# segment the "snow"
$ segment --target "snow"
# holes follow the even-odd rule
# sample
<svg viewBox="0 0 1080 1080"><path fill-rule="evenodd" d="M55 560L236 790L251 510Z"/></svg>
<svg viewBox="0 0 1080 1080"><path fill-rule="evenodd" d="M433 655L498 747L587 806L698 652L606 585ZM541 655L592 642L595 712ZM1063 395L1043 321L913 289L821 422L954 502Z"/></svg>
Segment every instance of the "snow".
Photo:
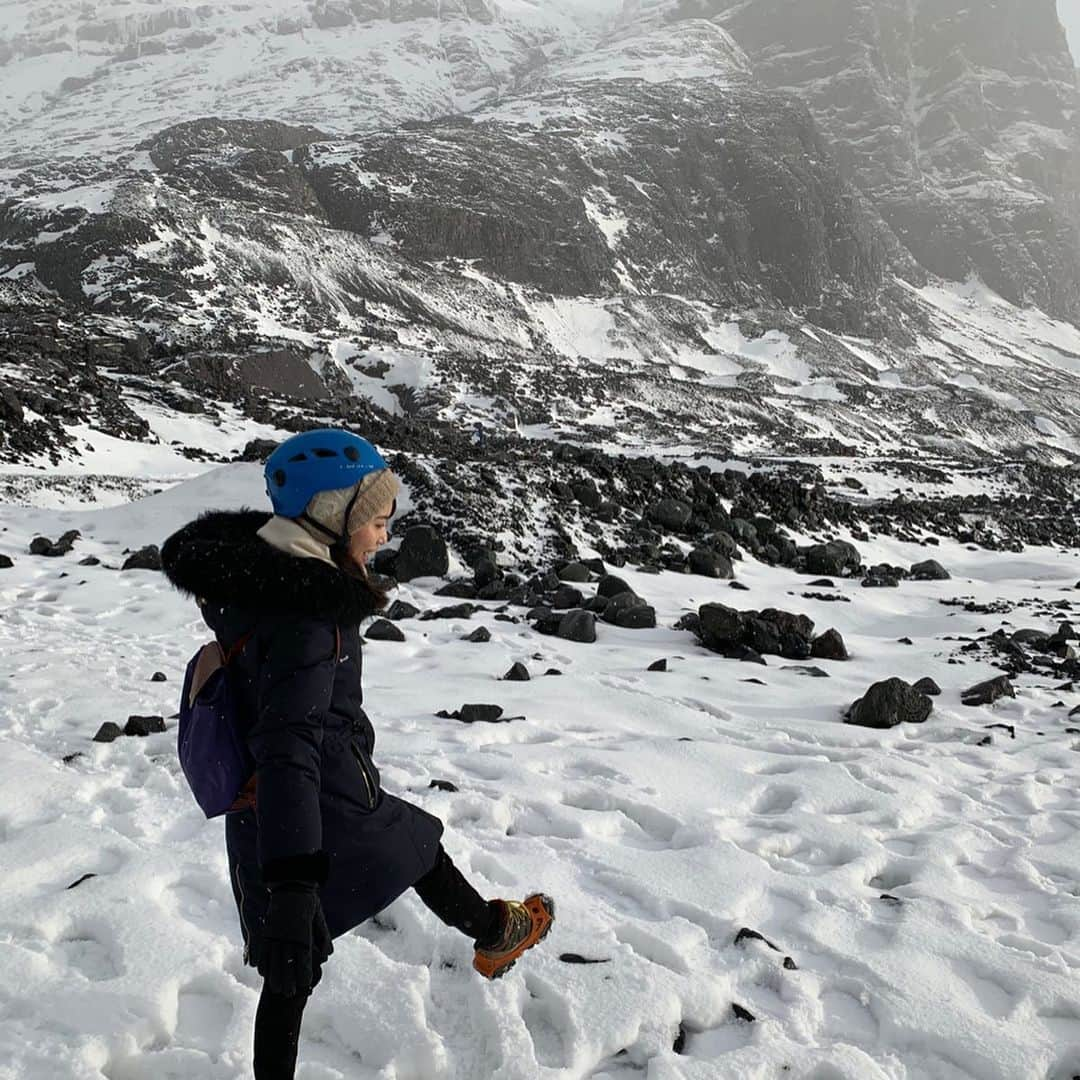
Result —
<svg viewBox="0 0 1080 1080"><path fill-rule="evenodd" d="M959 690L994 672L979 661L950 665L955 636L980 634L1004 621L938 603L957 594L981 601L1074 596L1078 553L1037 549L998 555L944 542L932 552L955 577L875 591L838 581L845 604L799 598L806 580L748 559L737 565L746 594L709 579L619 571L659 611L656 631L601 629L596 645L575 645L489 618L401 624L407 641L367 646L365 703L379 732L379 759L386 784L444 818L449 852L487 896L544 888L560 905L553 935L500 983L485 984L469 970L469 945L407 894L379 918L340 939L304 1020L299 1080L667 1078L722 1080L1058 1080L1080 1070L1080 867L1075 788L1077 738L1064 731L1077 694L1021 677L1017 697L979 710L960 705ZM132 504L94 511L0 506L0 550L16 561L0 578L0 784L6 794L0 814L0 1076L30 1080L234 1080L250 1075L250 1035L260 978L243 965L219 822L205 822L184 787L174 755L175 721L165 734L101 745L88 741L101 722L135 713L172 715L185 659L207 635L194 608L153 572L117 572L123 549L159 540L207 506L263 505L258 465L214 468ZM813 682L774 657L765 668L719 659L670 626L684 610L711 601L800 611L842 632L854 657ZM840 711L878 678L933 676L945 690L927 723L878 732L842 725ZM467 701L494 701L523 721L467 727L432 715ZM74 553L56 561L26 555L30 538L80 529ZM929 554L918 545L882 540L860 545L867 560L909 563ZM538 676L526 684L495 681L517 659ZM468 645L459 636L481 622L493 632L490 645ZM439 602L421 582L400 591L423 607ZM779 947L733 941L744 925L762 933ZM1016 725L985 748L976 744L993 722ZM1050 630L1051 621L1020 612L1010 619ZM558 960L569 952L604 962L580 967ZM432 777L455 782L458 794L428 790ZM733 1001L758 1017L753 1025L733 1018ZM668 673L644 670L665 655ZM671 1049L681 1022L685 1053ZM88 553L102 566L75 566Z"/></svg>

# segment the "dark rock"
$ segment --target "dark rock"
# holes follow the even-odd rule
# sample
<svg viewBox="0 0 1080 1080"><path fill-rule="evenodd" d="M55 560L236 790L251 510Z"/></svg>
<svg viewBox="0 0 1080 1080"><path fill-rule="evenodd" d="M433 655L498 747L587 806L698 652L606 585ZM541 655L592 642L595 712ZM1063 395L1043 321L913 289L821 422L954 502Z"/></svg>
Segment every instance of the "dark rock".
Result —
<svg viewBox="0 0 1080 1080"><path fill-rule="evenodd" d="M0 554L0 569L8 569L14 567L14 563L10 556Z"/></svg>
<svg viewBox="0 0 1080 1080"><path fill-rule="evenodd" d="M782 670L790 670L802 675L815 678L830 678L829 674L820 668L813 666L787 666Z"/></svg>
<svg viewBox="0 0 1080 1080"><path fill-rule="evenodd" d="M839 577L848 576L861 567L861 557L855 547L846 541L831 541L824 544L813 545L799 552L804 561L805 571L810 574Z"/></svg>
<svg viewBox="0 0 1080 1080"><path fill-rule="evenodd" d="M606 575L599 582L597 588L597 595L606 598L611 598L620 594L633 591L627 583L621 578L615 575Z"/></svg>
<svg viewBox="0 0 1080 1080"><path fill-rule="evenodd" d="M123 735L144 737L153 734L165 732L166 726L164 718L160 716L145 716L133 715L128 718L123 730Z"/></svg>
<svg viewBox="0 0 1080 1080"><path fill-rule="evenodd" d="M557 569L556 573L559 580L565 582L584 583L589 581L591 574L589 569L583 562L571 562L564 565Z"/></svg>
<svg viewBox="0 0 1080 1080"><path fill-rule="evenodd" d="M913 640L909 637L904 637L897 639L898 643L910 646L914 645Z"/></svg>
<svg viewBox="0 0 1080 1080"><path fill-rule="evenodd" d="M692 574L713 578L731 578L733 574L732 564L726 556L707 548L698 548L691 551L687 557L687 564Z"/></svg>
<svg viewBox="0 0 1080 1080"><path fill-rule="evenodd" d="M853 703L845 717L845 723L879 729L887 729L906 722L920 723L926 720L933 708L932 700L903 680L895 677L873 684L862 698Z"/></svg>
<svg viewBox="0 0 1080 1080"><path fill-rule="evenodd" d="M596 641L595 614L581 609L576 609L567 612L561 619L556 632L557 636L566 640L584 643L592 643Z"/></svg>
<svg viewBox="0 0 1080 1080"><path fill-rule="evenodd" d="M141 548L128 556L121 568L123 571L136 570L142 570L161 571L162 567L160 551L157 545L152 544Z"/></svg>
<svg viewBox="0 0 1080 1080"><path fill-rule="evenodd" d="M703 636L701 632L700 616L698 612L687 612L681 616L675 623L673 628L677 630L684 630L689 631L699 636Z"/></svg>
<svg viewBox="0 0 1080 1080"><path fill-rule="evenodd" d="M461 603L425 612L421 617L420 621L430 621L438 619L466 619L471 618L475 611L479 610L477 606L469 603Z"/></svg>
<svg viewBox="0 0 1080 1080"><path fill-rule="evenodd" d="M667 498L651 504L646 509L646 516L649 520L675 531L682 530L690 523L694 511L690 504L676 499Z"/></svg>
<svg viewBox="0 0 1080 1080"><path fill-rule="evenodd" d="M511 681L530 681L531 677L527 668L522 662L515 662L503 677L504 680Z"/></svg>
<svg viewBox="0 0 1080 1080"><path fill-rule="evenodd" d="M78 566L95 566L100 565L101 561L97 556L89 555L78 561Z"/></svg>
<svg viewBox="0 0 1080 1080"><path fill-rule="evenodd" d="M933 679L928 677L922 677L912 687L919 692L928 696L938 696L942 693L941 689Z"/></svg>
<svg viewBox="0 0 1080 1080"><path fill-rule="evenodd" d="M842 636L836 629L830 628L813 640L810 654L812 658L842 661L849 659L849 654Z"/></svg>
<svg viewBox="0 0 1080 1080"><path fill-rule="evenodd" d="M936 560L931 559L912 565L909 576L914 580L924 581L931 580L949 580L952 575Z"/></svg>
<svg viewBox="0 0 1080 1080"><path fill-rule="evenodd" d="M158 683L167 681L167 677L166 674L160 671L155 671L152 675L150 679L151 682Z"/></svg>
<svg viewBox="0 0 1080 1080"><path fill-rule="evenodd" d="M688 1033L684 1025L680 1021L672 1046L673 1052L678 1055L684 1055Z"/></svg>
<svg viewBox="0 0 1080 1080"><path fill-rule="evenodd" d="M505 722L510 719L503 717L504 710L501 706L489 704L465 704L461 708L456 718L463 723L471 724L479 722L488 723Z"/></svg>
<svg viewBox="0 0 1080 1080"><path fill-rule="evenodd" d="M737 1003L732 1003L732 1012L736 1020L741 1022L752 1023L756 1021L756 1016L747 1009Z"/></svg>
<svg viewBox="0 0 1080 1080"><path fill-rule="evenodd" d="M656 627L657 623L655 609L651 606L646 604L625 608L617 613L614 621L616 626L627 629L651 629ZM605 621L611 621L606 618L607 613L605 610Z"/></svg>
<svg viewBox="0 0 1080 1080"><path fill-rule="evenodd" d="M238 461L264 463L271 454L276 450L279 443L268 439L256 438L248 441L239 456Z"/></svg>
<svg viewBox="0 0 1080 1080"><path fill-rule="evenodd" d="M482 555L472 565L475 586L480 589L495 582L499 576L499 569L493 557L486 555Z"/></svg>
<svg viewBox="0 0 1080 1080"><path fill-rule="evenodd" d="M709 603L701 606L698 613L699 624L697 630L706 646L714 648L723 648L739 641L742 635L743 624L742 615L738 610L716 603Z"/></svg>
<svg viewBox="0 0 1080 1080"><path fill-rule="evenodd" d="M395 599L385 612L385 617L390 620L396 621L417 617L420 613L420 609L414 605L399 599Z"/></svg>
<svg viewBox="0 0 1080 1080"><path fill-rule="evenodd" d="M560 670L555 668L548 668L544 673L545 676L560 676L564 673Z"/></svg>
<svg viewBox="0 0 1080 1080"><path fill-rule="evenodd" d="M773 951L779 952L781 950L777 946L758 931L743 926L737 933L733 943L737 947L748 941L760 941Z"/></svg>
<svg viewBox="0 0 1080 1080"><path fill-rule="evenodd" d="M551 605L553 609L564 609L580 607L584 604L585 598L580 590L568 584L559 587L552 596Z"/></svg>
<svg viewBox="0 0 1080 1080"><path fill-rule="evenodd" d="M1016 698L1015 690L1008 676L1002 675L977 684L961 692L961 699L963 704L972 707L991 704L997 700L1006 696Z"/></svg>
<svg viewBox="0 0 1080 1080"><path fill-rule="evenodd" d="M432 779L429 784L429 789L434 789L445 792L454 793L459 791L458 787L450 781L438 779Z"/></svg>
<svg viewBox="0 0 1080 1080"><path fill-rule="evenodd" d="M478 590L474 583L464 580L458 580L446 584L436 589L434 595L444 597L472 600L477 598Z"/></svg>
<svg viewBox="0 0 1080 1080"><path fill-rule="evenodd" d="M750 587L740 581L734 580L729 583L729 588L739 591L750 591Z"/></svg>
<svg viewBox="0 0 1080 1080"><path fill-rule="evenodd" d="M834 582L828 578L820 578L808 583L808 587L825 588L830 588L828 589L836 588Z"/></svg>
<svg viewBox="0 0 1080 1080"><path fill-rule="evenodd" d="M638 608L643 608L648 606L646 601L632 592L627 591L609 598L604 609L602 616L603 621L613 624L617 624L617 620L622 613Z"/></svg>
<svg viewBox="0 0 1080 1080"><path fill-rule="evenodd" d="M463 640L473 643L488 643L491 639L491 634L487 627L481 625L474 629L469 635L465 636Z"/></svg>
<svg viewBox="0 0 1080 1080"><path fill-rule="evenodd" d="M1016 736L1015 726L1001 723L995 723L993 724L985 725L986 730L1002 730L1008 733L1011 739L1015 740Z"/></svg>
<svg viewBox="0 0 1080 1080"><path fill-rule="evenodd" d="M392 622L384 618L374 620L364 633L365 640L380 641L403 642L407 639L405 634Z"/></svg>
<svg viewBox="0 0 1080 1080"><path fill-rule="evenodd" d="M393 559L392 574L401 583L424 577L444 577L449 570L449 555L446 543L433 527L428 525L416 525L407 530Z"/></svg>
<svg viewBox="0 0 1080 1080"><path fill-rule="evenodd" d="M86 881L94 878L99 875L92 872L89 872L82 875L66 887L67 890L74 889Z"/></svg>
<svg viewBox="0 0 1080 1080"><path fill-rule="evenodd" d="M560 954L559 961L570 964L584 965L608 963L611 960L607 958L587 958L579 954L570 952Z"/></svg>
<svg viewBox="0 0 1080 1080"><path fill-rule="evenodd" d="M668 669L668 662L665 657L654 662L648 666L647 671L654 672L666 672Z"/></svg>

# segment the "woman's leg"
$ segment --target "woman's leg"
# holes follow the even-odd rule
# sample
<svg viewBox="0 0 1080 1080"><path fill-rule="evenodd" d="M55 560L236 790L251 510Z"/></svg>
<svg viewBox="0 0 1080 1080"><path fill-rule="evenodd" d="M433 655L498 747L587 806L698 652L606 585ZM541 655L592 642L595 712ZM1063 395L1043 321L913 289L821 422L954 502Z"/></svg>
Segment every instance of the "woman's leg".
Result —
<svg viewBox="0 0 1080 1080"><path fill-rule="evenodd" d="M486 902L466 880L441 846L434 868L415 884L414 888L422 900L444 923L457 929L473 940L487 941L497 937L500 929L501 911L498 902Z"/></svg>
<svg viewBox="0 0 1080 1080"><path fill-rule="evenodd" d="M295 1071L302 1014L309 996L307 992L291 997L275 994L264 985L256 1012L254 1036L254 1080L293 1080Z"/></svg>

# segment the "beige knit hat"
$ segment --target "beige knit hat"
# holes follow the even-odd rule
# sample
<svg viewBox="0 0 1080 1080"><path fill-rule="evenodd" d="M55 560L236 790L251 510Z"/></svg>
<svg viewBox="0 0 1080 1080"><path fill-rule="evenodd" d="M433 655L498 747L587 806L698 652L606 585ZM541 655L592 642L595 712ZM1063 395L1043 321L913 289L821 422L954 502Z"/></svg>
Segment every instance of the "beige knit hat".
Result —
<svg viewBox="0 0 1080 1080"><path fill-rule="evenodd" d="M357 484L345 488L322 491L313 496L305 510L306 515L335 536L350 535L373 519L396 500L401 484L389 468L366 474ZM327 543L328 535L300 517L297 522L322 543Z"/></svg>

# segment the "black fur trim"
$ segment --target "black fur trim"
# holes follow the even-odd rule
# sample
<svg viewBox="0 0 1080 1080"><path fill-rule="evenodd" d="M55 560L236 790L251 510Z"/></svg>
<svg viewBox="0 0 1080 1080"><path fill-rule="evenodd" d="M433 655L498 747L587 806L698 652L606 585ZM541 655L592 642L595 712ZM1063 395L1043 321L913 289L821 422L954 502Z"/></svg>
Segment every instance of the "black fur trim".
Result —
<svg viewBox="0 0 1080 1080"><path fill-rule="evenodd" d="M329 857L323 850L311 854L284 857L272 860L263 867L261 872L264 884L269 885L286 881L313 882L321 886L326 882L329 869Z"/></svg>
<svg viewBox="0 0 1080 1080"><path fill-rule="evenodd" d="M236 606L257 615L295 615L325 618L345 625L359 623L377 610L380 601L367 582L316 559L296 557L276 549L255 534L272 516L262 511L208 511L169 537L160 549L164 572L174 586L206 603Z"/></svg>

